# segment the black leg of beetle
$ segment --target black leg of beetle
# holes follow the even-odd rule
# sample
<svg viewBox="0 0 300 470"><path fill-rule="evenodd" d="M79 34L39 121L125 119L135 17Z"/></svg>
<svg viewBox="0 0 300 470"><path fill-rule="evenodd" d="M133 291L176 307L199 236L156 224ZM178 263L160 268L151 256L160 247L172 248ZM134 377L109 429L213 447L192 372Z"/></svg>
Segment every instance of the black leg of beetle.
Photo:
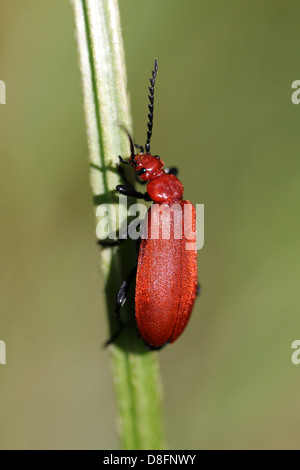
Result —
<svg viewBox="0 0 300 470"><path fill-rule="evenodd" d="M136 250L138 254L139 252L141 242L141 238L138 238L136 241Z"/></svg>
<svg viewBox="0 0 300 470"><path fill-rule="evenodd" d="M131 186L131 184L126 177L125 174L123 167L119 164L118 163L117 168L119 173L122 179L125 184ZM140 179L137 173L135 173L135 177L137 182L142 185L147 184L147 181L144 181ZM120 163L124 164L128 164L130 162L123 160L123 159L120 155L119 157ZM140 149L141 149L142 153L144 151L142 146L136 145L134 146Z"/></svg>
<svg viewBox="0 0 300 470"><path fill-rule="evenodd" d="M141 180L138 175L139 174L135 173L136 180L139 184L144 185L148 183L148 181Z"/></svg>
<svg viewBox="0 0 300 470"><path fill-rule="evenodd" d="M126 164L126 165L130 163L129 161L123 159L122 156L118 155L120 156L118 156L120 163L125 164Z"/></svg>
<svg viewBox="0 0 300 470"><path fill-rule="evenodd" d="M137 267L134 267L127 278L122 284L119 290L116 298L115 307L115 314L119 323L119 327L115 333L105 342L104 347L106 347L111 344L117 339L124 329L126 325L122 320L120 316L120 310L126 302L127 298L128 291L132 281L136 275Z"/></svg>
<svg viewBox="0 0 300 470"><path fill-rule="evenodd" d="M97 240L97 243L98 245L104 247L102 248L108 247L112 247L117 246L122 242L126 240L122 239L124 240L116 239L118 240L111 240L107 241L103 240Z"/></svg>
<svg viewBox="0 0 300 470"><path fill-rule="evenodd" d="M118 338L123 331L126 326L126 325L122 323L122 324L119 325L119 327L115 333L103 344L103 348L105 348L109 346L109 345L114 343Z"/></svg>
<svg viewBox="0 0 300 470"><path fill-rule="evenodd" d="M150 201L152 200L147 192L146 193L142 193L136 190L133 186L127 185L117 185L116 187L116 191L121 194L128 196L131 196L139 199L143 199L146 201Z"/></svg>
<svg viewBox="0 0 300 470"><path fill-rule="evenodd" d="M172 168L166 168L165 171L167 174L171 174L177 176L178 172L178 168L174 167L170 167Z"/></svg>
<svg viewBox="0 0 300 470"><path fill-rule="evenodd" d="M202 288L200 284L198 282L196 290L196 296L199 296L202 290Z"/></svg>
<svg viewBox="0 0 300 470"><path fill-rule="evenodd" d="M126 185L130 185L130 183L127 178L125 174L123 166L119 164L117 164L117 169L120 176L122 180ZM125 164L129 163L125 161L119 155L120 162L124 164Z"/></svg>
<svg viewBox="0 0 300 470"><path fill-rule="evenodd" d="M140 145L134 144L134 147L140 150L142 154L143 152L144 154L144 147Z"/></svg>
<svg viewBox="0 0 300 470"><path fill-rule="evenodd" d="M122 324L123 323L120 316L120 310L126 302L127 298L128 291L132 281L136 275L137 270L137 266L135 266L130 273L127 278L123 282L120 288L116 298L115 309L115 313L120 324Z"/></svg>

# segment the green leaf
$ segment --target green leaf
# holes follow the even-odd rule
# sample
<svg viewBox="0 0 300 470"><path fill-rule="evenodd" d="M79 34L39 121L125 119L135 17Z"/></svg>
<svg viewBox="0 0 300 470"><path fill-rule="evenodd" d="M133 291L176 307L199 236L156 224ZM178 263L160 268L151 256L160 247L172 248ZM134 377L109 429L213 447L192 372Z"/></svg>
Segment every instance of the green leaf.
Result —
<svg viewBox="0 0 300 470"><path fill-rule="evenodd" d="M115 187L120 181L116 168L118 154L126 156L130 154L127 136L120 128L121 123L131 130L131 121L127 94L126 73L118 5L117 0L71 0L75 16L76 37L78 45L89 153L90 171L90 181L94 203L96 224L100 221L96 213L99 203L113 203L118 212L118 199L115 192ZM118 412L117 421L123 449L164 449L164 443L161 405L161 388L157 353L149 352L138 337L133 320L134 314L133 292L130 301L126 303L123 309L129 325L120 336L116 344L109 346L111 355L113 379ZM128 248L104 248L100 255L100 267L105 288L108 320L110 325L110 335L116 331L117 325L114 316L114 307L115 297L121 283L132 267L136 256L133 245L128 241ZM120 215L119 223L125 222L126 214L124 210Z"/></svg>

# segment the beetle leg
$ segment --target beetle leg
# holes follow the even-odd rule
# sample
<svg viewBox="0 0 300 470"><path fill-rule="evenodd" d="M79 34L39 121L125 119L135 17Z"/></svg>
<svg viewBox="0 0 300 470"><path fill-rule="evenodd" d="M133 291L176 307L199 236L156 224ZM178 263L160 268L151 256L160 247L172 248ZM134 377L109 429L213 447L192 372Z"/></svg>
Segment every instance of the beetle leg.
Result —
<svg viewBox="0 0 300 470"><path fill-rule="evenodd" d="M173 167L169 168L165 168L165 173L170 174L177 176L178 172L178 168L176 167Z"/></svg>
<svg viewBox="0 0 300 470"><path fill-rule="evenodd" d="M141 238L138 238L136 241L136 250L138 254L139 252L141 242Z"/></svg>
<svg viewBox="0 0 300 470"><path fill-rule="evenodd" d="M123 181L126 185L130 185L131 184L127 178L125 174L123 165L119 164L122 163L123 164L127 164L128 162L124 160L123 160L121 156L119 156L120 163L119 163L117 165L117 170Z"/></svg>
<svg viewBox="0 0 300 470"><path fill-rule="evenodd" d="M136 190L133 186L129 185L117 185L116 187L116 191L123 195L130 196L140 199L144 199L146 201L150 201L152 200L147 192L146 193L142 193Z"/></svg>
<svg viewBox="0 0 300 470"><path fill-rule="evenodd" d="M117 295L116 300L115 307L116 305L115 313L120 324L124 324L123 323L120 316L120 310L126 302L127 298L128 291L132 281L134 278L136 274L137 270L137 266L135 266L132 270L128 276L123 282L121 286Z"/></svg>
<svg viewBox="0 0 300 470"><path fill-rule="evenodd" d="M127 178L124 171L124 168L120 163L126 164L128 163L127 161L123 160L121 156L119 156L120 161L117 165L117 169L124 183L129 186L132 186L130 182ZM135 171L135 178L138 183L143 185L148 183L146 182L148 181L141 180ZM137 147L141 149L144 147L135 145ZM142 151L143 153L143 150Z"/></svg>
<svg viewBox="0 0 300 470"><path fill-rule="evenodd" d="M144 147L140 145L134 144L134 147L140 150L142 154L143 152L144 154Z"/></svg>
<svg viewBox="0 0 300 470"><path fill-rule="evenodd" d="M119 325L119 327L115 333L103 344L103 348L105 348L109 346L109 345L114 343L118 338L123 331L126 326L126 324L123 324L123 323Z"/></svg>
<svg viewBox="0 0 300 470"><path fill-rule="evenodd" d="M144 185L148 183L148 181L141 180L138 175L139 174L135 173L136 180L139 184Z"/></svg>
<svg viewBox="0 0 300 470"><path fill-rule="evenodd" d="M119 323L119 327L115 333L105 342L104 347L106 347L114 342L119 336L122 332L126 325L121 318L120 314L120 310L126 302L127 298L128 291L132 281L136 275L137 267L134 267L128 276L123 282L117 294L115 305L115 314Z"/></svg>
<svg viewBox="0 0 300 470"><path fill-rule="evenodd" d="M198 282L196 290L196 296L199 296L202 291L202 288L200 284Z"/></svg>
<svg viewBox="0 0 300 470"><path fill-rule="evenodd" d="M148 181L144 181L140 179L139 179L138 175L136 175L136 179L139 184L144 185L148 183Z"/></svg>
<svg viewBox="0 0 300 470"><path fill-rule="evenodd" d="M126 241L124 240L116 239L118 240L111 240L107 241L103 240L97 240L97 242L96 243L104 248L107 247L111 247L118 246L122 241Z"/></svg>

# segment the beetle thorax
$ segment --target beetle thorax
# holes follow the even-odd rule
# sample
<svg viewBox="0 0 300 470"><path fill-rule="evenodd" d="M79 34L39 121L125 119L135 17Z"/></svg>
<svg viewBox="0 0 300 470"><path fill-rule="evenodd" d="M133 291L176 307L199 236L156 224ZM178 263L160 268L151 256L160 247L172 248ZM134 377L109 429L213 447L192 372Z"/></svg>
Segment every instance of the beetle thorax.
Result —
<svg viewBox="0 0 300 470"><path fill-rule="evenodd" d="M141 153L134 156L134 159L131 159L130 163L133 167L141 179L149 182L147 186L147 191L149 195L154 202L172 204L181 201L183 197L183 191L184 189L182 184L177 177L171 174L167 174L163 169L164 163L158 156L154 156L148 153L145 154Z"/></svg>
<svg viewBox="0 0 300 470"><path fill-rule="evenodd" d="M148 183L147 187L147 191L152 200L157 203L163 203L172 204L180 202L182 199L184 190L183 185L178 179L175 175L167 174L164 171L163 174Z"/></svg>

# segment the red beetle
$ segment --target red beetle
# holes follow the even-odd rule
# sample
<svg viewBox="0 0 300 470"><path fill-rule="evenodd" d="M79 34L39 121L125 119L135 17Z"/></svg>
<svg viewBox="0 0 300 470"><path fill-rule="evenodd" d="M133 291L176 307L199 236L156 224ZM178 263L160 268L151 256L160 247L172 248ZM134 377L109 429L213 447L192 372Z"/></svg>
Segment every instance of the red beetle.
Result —
<svg viewBox="0 0 300 470"><path fill-rule="evenodd" d="M137 191L129 184L118 185L116 189L119 193L144 199L151 200L155 203L149 209L142 231L137 270L123 283L117 297L116 311L119 318L119 310L124 303L130 282L136 271L135 310L135 316L137 328L140 336L150 349L159 349L166 344L174 342L182 333L188 322L198 290L197 273L197 253L195 249L187 249L187 245L191 240L187 239L186 232L195 232L196 221L195 208L189 201L183 199L183 185L176 176L176 168L163 170L164 163L158 155L153 156L150 152L150 145L153 123L154 87L158 66L157 60L155 60L150 85L147 141L145 147L145 153L142 146L135 146L142 151L135 155L133 142L130 135L126 130L130 141L131 155L128 162L119 157L121 163L131 165L143 182L147 183L147 192L143 194ZM169 225L169 237L162 237L163 226L166 221ZM183 215L184 209L189 205L191 217L186 220ZM180 223L181 237L175 236L175 229ZM156 218L153 217L154 207L158 208ZM152 235L156 231L157 235L154 239ZM169 207L173 210L166 211Z"/></svg>

